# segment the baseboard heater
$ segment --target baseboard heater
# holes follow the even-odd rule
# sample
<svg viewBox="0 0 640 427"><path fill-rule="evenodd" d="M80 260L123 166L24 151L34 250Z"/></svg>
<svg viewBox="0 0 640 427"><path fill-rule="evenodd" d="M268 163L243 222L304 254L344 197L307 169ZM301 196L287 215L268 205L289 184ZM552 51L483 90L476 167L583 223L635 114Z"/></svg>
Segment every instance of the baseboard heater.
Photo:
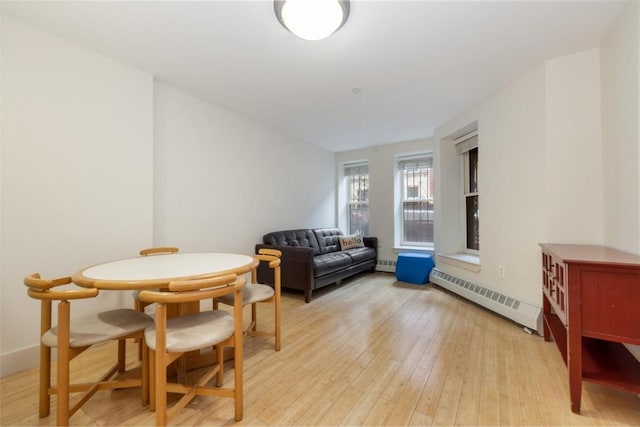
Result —
<svg viewBox="0 0 640 427"><path fill-rule="evenodd" d="M376 271L380 271L384 272L395 273L396 261L392 260L388 260L378 259L376 269Z"/></svg>
<svg viewBox="0 0 640 427"><path fill-rule="evenodd" d="M536 307L512 297L491 289L484 285L467 281L456 277L435 268L430 273L430 282L434 283L480 305L532 330L542 335L542 323L541 308Z"/></svg>

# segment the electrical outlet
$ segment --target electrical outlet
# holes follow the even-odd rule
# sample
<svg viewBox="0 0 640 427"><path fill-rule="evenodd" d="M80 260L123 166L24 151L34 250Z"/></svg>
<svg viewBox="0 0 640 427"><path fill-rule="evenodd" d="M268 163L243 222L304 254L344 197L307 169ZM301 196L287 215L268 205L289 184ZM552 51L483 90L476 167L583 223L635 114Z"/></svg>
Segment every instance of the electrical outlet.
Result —
<svg viewBox="0 0 640 427"><path fill-rule="evenodd" d="M498 268L498 276L503 277L505 276L505 267L503 265L499 265Z"/></svg>

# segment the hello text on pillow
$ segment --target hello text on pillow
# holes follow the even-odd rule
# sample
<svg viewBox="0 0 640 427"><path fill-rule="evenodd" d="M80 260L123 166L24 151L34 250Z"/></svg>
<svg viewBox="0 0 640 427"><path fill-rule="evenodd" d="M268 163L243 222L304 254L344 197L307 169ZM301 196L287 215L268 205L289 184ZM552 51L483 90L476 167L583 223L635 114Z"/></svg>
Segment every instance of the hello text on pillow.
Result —
<svg viewBox="0 0 640 427"><path fill-rule="evenodd" d="M363 236L360 234L354 234L356 235L343 236L339 236L339 239L341 250L345 250L355 248L364 247Z"/></svg>

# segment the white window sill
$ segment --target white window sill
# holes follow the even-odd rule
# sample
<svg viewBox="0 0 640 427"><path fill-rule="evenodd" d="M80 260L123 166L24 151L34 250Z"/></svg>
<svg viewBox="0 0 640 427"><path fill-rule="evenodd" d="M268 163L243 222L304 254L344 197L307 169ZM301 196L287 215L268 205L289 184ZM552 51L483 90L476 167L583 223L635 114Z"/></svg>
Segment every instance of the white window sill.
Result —
<svg viewBox="0 0 640 427"><path fill-rule="evenodd" d="M441 254L437 256L438 261L447 264L470 271L475 272L480 272L481 270L480 258L478 256L469 254L457 253L459 254L447 254L443 255Z"/></svg>
<svg viewBox="0 0 640 427"><path fill-rule="evenodd" d="M431 254L435 253L433 247L421 246L394 246L393 248L393 252L397 254L399 253L410 252L418 252Z"/></svg>

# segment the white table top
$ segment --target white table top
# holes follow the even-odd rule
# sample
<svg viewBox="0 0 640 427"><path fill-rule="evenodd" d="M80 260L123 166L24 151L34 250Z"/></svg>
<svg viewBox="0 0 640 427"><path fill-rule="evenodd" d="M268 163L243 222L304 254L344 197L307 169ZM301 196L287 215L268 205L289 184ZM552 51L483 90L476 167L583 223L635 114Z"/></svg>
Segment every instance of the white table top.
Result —
<svg viewBox="0 0 640 427"><path fill-rule="evenodd" d="M90 287L97 281L104 281L121 282L122 289L148 289L161 287L174 280L213 277L231 273L242 274L249 272L257 267L258 261L254 257L246 255L229 253L181 253L177 254L170 254L143 256L110 262L90 267L76 273L73 277L73 281L81 286Z"/></svg>

